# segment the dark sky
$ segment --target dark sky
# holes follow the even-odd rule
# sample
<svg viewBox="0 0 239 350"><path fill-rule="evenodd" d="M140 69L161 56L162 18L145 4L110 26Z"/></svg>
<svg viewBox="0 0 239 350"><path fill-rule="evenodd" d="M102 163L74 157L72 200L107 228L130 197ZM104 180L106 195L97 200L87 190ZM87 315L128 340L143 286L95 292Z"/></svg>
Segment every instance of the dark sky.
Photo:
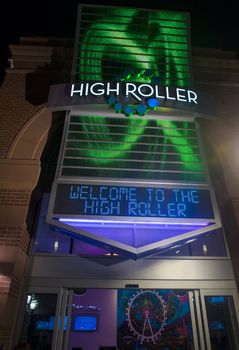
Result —
<svg viewBox="0 0 239 350"><path fill-rule="evenodd" d="M153 9L172 10L184 11L190 13L191 17L191 37L193 46L202 47L210 47L221 48L225 50L233 50L239 52L239 20L237 17L236 1L232 4L226 0L215 2L211 0L147 0L143 1L139 0L123 0L119 1L93 0L80 1L76 0L50 0L46 1L28 0L8 0L3 12L0 8L1 15L4 16L0 20L2 27L1 29L0 52L1 67L5 62L9 56L8 44L13 43L18 43L20 36L42 36L73 37L75 32L77 8L78 2L84 4L91 4L115 6L123 6Z"/></svg>

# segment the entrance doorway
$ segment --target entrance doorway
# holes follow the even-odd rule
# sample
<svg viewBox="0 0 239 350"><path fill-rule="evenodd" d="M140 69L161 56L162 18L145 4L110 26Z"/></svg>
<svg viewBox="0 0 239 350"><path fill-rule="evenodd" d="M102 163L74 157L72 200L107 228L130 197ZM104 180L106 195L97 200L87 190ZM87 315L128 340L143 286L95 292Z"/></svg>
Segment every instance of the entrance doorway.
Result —
<svg viewBox="0 0 239 350"><path fill-rule="evenodd" d="M238 320L234 302L235 297L231 291L226 291L222 294L214 290L156 289L63 289L58 304L52 346L52 350L161 350L232 350L239 349L238 326Z"/></svg>

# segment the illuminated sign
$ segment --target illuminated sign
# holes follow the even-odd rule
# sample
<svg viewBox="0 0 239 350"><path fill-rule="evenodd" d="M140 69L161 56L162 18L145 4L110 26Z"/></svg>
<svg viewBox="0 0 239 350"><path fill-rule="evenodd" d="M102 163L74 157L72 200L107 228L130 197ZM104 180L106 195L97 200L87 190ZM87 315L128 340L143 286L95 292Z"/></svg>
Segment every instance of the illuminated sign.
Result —
<svg viewBox="0 0 239 350"><path fill-rule="evenodd" d="M199 132L195 120L199 117L207 118L215 114L214 102L210 96L192 88L189 19L187 14L172 12L82 5L79 12L71 83L51 86L48 97L48 107L54 110L67 110L66 123L61 155L58 164L58 172L53 184L47 221L62 232L78 237L88 243L100 246L109 251L117 251L125 253L134 258L147 255L181 241L185 241L218 228L221 224L213 198L213 192L208 183L206 171L198 137ZM118 113L122 113L129 118L123 117ZM148 117L143 116L149 111Z"/></svg>
<svg viewBox="0 0 239 350"><path fill-rule="evenodd" d="M155 106L188 110L209 115L214 115L215 113L214 103L212 97L200 91L195 91L187 88L155 84L145 83L120 82L86 81L83 81L71 84L60 84L51 86L49 92L47 104L49 108L58 109L67 109L68 107L75 106L98 104L112 104L109 99L116 98L118 102L122 104L143 106L146 104L150 109L154 109ZM152 99L158 102L157 105L150 106L147 102ZM135 113L140 115L140 111Z"/></svg>
<svg viewBox="0 0 239 350"><path fill-rule="evenodd" d="M132 97L141 102L144 98L153 97L160 99L175 101L198 104L198 97L195 91L182 88L173 87L156 85L150 84L130 83L130 82L125 83L115 82L117 83L107 82L79 82L81 83L72 84L70 96L72 97L76 95L81 96L89 96L87 95L99 96L103 95L107 97L111 96L113 92L117 96L122 96L126 98Z"/></svg>
<svg viewBox="0 0 239 350"><path fill-rule="evenodd" d="M90 217L94 216L109 217L115 217L163 219L163 218L172 219L210 219L214 218L212 204L210 198L210 193L208 189L169 188L129 186L88 184L79 184L75 185L69 184L58 184L54 208L54 214L61 215L68 215Z"/></svg>

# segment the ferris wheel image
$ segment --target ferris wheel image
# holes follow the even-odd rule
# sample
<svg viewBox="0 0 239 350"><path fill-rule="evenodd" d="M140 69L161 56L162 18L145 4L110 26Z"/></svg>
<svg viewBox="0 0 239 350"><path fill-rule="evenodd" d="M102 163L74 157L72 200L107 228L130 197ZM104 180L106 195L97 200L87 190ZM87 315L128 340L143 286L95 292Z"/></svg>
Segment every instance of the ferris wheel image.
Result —
<svg viewBox="0 0 239 350"><path fill-rule="evenodd" d="M164 301L162 297L154 290L144 290L137 293L131 298L126 309L126 314L129 328L134 335L141 343L146 342L151 342L155 344L157 340L160 336L164 328L166 321L166 306Z"/></svg>

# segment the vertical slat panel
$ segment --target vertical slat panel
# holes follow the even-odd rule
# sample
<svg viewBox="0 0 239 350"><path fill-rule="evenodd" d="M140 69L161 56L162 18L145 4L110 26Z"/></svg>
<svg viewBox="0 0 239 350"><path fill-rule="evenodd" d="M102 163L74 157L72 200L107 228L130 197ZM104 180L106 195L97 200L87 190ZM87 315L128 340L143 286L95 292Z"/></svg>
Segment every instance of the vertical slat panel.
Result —
<svg viewBox="0 0 239 350"><path fill-rule="evenodd" d="M190 61L190 49L188 29L189 25L188 15L184 13L179 13L166 11L146 10L98 6L89 6L83 5L81 8L78 28L78 32L75 52L77 55L74 75L75 81L86 80L112 80L115 76L120 74L127 69L151 69L155 76L159 77L162 85L191 86Z"/></svg>

